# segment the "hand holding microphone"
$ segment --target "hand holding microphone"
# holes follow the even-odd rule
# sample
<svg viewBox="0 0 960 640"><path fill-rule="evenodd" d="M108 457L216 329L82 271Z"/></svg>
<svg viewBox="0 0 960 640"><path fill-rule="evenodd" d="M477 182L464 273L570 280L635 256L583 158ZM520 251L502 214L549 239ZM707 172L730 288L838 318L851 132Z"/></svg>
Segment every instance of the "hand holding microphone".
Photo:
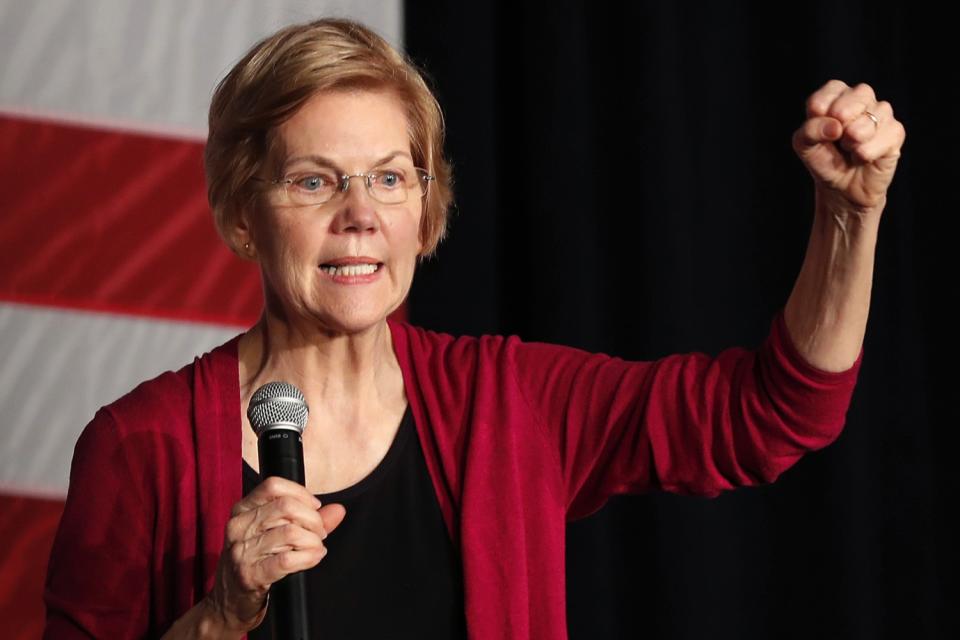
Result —
<svg viewBox="0 0 960 640"><path fill-rule="evenodd" d="M219 562L216 583L207 599L226 624L240 635L259 625L266 611L267 593L274 586L270 601L278 638L306 638L306 596L302 571L315 566L327 553L322 540L344 519L345 509L339 504L323 505L303 487L304 478L301 433L305 426L308 411L302 393L289 383L271 382L258 389L251 398L248 415L258 439L261 484L235 505L226 528L224 546Z"/></svg>

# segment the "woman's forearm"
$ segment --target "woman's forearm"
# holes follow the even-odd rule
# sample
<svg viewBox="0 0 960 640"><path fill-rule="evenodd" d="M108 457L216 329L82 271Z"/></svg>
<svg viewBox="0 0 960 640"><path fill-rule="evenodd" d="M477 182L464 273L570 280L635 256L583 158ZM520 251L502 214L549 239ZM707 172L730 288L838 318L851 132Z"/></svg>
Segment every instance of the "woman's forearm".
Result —
<svg viewBox="0 0 960 640"><path fill-rule="evenodd" d="M803 265L785 308L784 319L792 341L807 362L824 371L839 372L850 368L855 362L862 348L869 310L878 227L883 204L870 211L854 213L831 205L828 199L818 192L813 227Z"/></svg>

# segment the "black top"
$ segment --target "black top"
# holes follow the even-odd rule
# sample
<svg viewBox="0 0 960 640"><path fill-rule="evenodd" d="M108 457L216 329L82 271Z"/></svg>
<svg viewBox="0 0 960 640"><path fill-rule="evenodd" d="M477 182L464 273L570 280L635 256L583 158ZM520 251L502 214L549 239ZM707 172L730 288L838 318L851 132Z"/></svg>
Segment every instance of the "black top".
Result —
<svg viewBox="0 0 960 640"><path fill-rule="evenodd" d="M317 566L307 571L308 598L314 603L309 612L312 636L325 639L354 638L466 638L466 630L461 562L444 522L415 429L411 412L408 406L390 449L377 467L357 484L337 492L317 496L324 504L339 503L346 507L345 520L324 540L329 552ZM256 471L243 462L243 492L246 496L261 480ZM272 620L269 608L264 622L247 636L252 640L271 638Z"/></svg>

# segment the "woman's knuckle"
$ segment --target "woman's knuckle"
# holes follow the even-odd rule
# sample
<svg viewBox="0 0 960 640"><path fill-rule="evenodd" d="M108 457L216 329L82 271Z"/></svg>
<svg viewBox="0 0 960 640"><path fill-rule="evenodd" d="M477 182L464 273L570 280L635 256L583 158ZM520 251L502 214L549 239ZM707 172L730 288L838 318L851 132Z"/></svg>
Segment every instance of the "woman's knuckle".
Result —
<svg viewBox="0 0 960 640"><path fill-rule="evenodd" d="M297 502L295 498L288 496L284 496L277 499L277 507L282 513L287 514L293 512L296 507Z"/></svg>
<svg viewBox="0 0 960 640"><path fill-rule="evenodd" d="M226 531L227 537L230 542L236 541L242 538L245 527L238 519L230 519L227 524Z"/></svg>
<svg viewBox="0 0 960 640"><path fill-rule="evenodd" d="M276 476L268 476L261 484L265 492L271 495L275 495L280 492L284 483L283 483L282 479Z"/></svg>
<svg viewBox="0 0 960 640"><path fill-rule="evenodd" d="M242 564L245 549L245 545L238 542L229 546L228 555L233 564L238 566Z"/></svg>

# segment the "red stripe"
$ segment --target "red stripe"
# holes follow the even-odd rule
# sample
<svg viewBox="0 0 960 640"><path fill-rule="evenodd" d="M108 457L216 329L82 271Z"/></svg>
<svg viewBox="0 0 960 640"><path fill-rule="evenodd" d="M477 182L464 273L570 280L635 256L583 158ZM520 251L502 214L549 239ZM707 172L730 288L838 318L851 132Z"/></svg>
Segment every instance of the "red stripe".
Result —
<svg viewBox="0 0 960 640"><path fill-rule="evenodd" d="M217 236L206 200L202 160L203 143L0 115L0 300L31 304L248 327L258 319L262 303L257 267L234 256ZM392 317L405 319L407 310L403 306Z"/></svg>
<svg viewBox="0 0 960 640"><path fill-rule="evenodd" d="M247 326L257 319L262 304L256 267L232 255L217 235L205 197L201 143L0 115L0 299L74 308L92 309Z"/></svg>
<svg viewBox="0 0 960 640"><path fill-rule="evenodd" d="M0 494L0 536L6 551L0 555L0 620L3 620L3 638L32 639L41 637L45 612L42 600L43 587L51 546L63 509L63 502L4 495Z"/></svg>

